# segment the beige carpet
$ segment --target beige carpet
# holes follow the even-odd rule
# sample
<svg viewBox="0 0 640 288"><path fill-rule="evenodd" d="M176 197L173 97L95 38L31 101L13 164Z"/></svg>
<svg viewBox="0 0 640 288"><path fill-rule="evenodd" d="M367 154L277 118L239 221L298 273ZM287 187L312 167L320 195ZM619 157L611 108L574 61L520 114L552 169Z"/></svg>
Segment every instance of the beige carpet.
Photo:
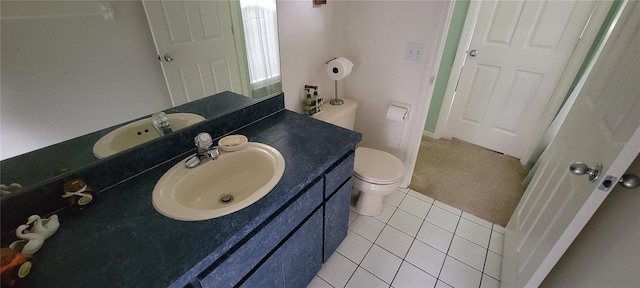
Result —
<svg viewBox="0 0 640 288"><path fill-rule="evenodd" d="M445 139L436 140L428 137L423 137L410 188L435 199L502 226L506 226L525 189L520 184L526 174L518 159L500 154L456 139L449 140Z"/></svg>

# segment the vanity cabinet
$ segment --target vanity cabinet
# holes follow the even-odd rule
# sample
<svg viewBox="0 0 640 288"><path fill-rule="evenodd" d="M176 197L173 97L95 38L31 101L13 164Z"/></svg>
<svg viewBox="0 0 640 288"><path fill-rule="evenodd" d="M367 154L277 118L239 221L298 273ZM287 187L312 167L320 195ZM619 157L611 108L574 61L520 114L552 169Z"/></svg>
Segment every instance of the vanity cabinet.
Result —
<svg viewBox="0 0 640 288"><path fill-rule="evenodd" d="M322 181L318 181L309 188L297 195L288 206L283 207L270 218L266 222L255 234L219 264L214 263L213 269L210 273L202 272L207 275L203 277L198 277L202 287L232 287L240 283L245 276L251 273L252 269L258 265L262 260L267 258L271 252L283 242L287 241L287 236L299 226L310 215L322 204L323 198L323 188ZM316 227L322 234L322 225Z"/></svg>
<svg viewBox="0 0 640 288"><path fill-rule="evenodd" d="M354 154L352 150L333 165L318 179L279 210L249 239L224 260L216 261L213 268L200 274L204 277L198 277L199 284L204 287L305 287L319 271L322 265L331 255L347 235L351 185L351 176L353 169Z"/></svg>
<svg viewBox="0 0 640 288"><path fill-rule="evenodd" d="M319 208L285 243L281 246L253 273L239 286L248 288L259 287L306 287L320 269L322 265L322 233L323 213Z"/></svg>
<svg viewBox="0 0 640 288"><path fill-rule="evenodd" d="M324 216L323 262L326 262L347 235L352 183L351 177L353 173L353 169L355 153L351 153L346 155L331 168L329 169L324 178L325 185Z"/></svg>

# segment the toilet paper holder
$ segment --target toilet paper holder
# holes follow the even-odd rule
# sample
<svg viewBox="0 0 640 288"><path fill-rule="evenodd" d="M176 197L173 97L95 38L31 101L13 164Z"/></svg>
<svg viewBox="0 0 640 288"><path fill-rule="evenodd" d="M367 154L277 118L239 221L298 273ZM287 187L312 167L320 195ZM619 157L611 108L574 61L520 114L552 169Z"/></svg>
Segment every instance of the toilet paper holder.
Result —
<svg viewBox="0 0 640 288"><path fill-rule="evenodd" d="M392 109L393 108L398 108L406 110L402 118L402 122L406 122L408 119L410 115L411 107L411 105L404 103L393 101L390 104L390 105L387 112L387 118L389 118L389 113Z"/></svg>

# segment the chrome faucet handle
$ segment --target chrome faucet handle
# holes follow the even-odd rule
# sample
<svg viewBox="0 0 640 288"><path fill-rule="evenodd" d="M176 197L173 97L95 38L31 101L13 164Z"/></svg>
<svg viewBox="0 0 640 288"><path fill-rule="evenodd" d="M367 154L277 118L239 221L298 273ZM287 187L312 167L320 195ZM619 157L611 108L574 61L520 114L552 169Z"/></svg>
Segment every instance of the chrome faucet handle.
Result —
<svg viewBox="0 0 640 288"><path fill-rule="evenodd" d="M154 113L151 118L154 125L158 127L164 127L169 126L169 121L167 116L166 113L162 112L157 112L159 113Z"/></svg>
<svg viewBox="0 0 640 288"><path fill-rule="evenodd" d="M195 144L199 151L204 151L208 149L213 145L213 141L211 135L205 132L201 132L196 136L194 140Z"/></svg>
<svg viewBox="0 0 640 288"><path fill-rule="evenodd" d="M205 155L211 159L213 160L217 160L220 154L218 148L216 147L212 148L214 149L209 149L203 154Z"/></svg>
<svg viewBox="0 0 640 288"><path fill-rule="evenodd" d="M154 127L158 133L162 136L172 132L172 131L168 117L165 112L157 112L159 113L155 113L151 116L151 120Z"/></svg>

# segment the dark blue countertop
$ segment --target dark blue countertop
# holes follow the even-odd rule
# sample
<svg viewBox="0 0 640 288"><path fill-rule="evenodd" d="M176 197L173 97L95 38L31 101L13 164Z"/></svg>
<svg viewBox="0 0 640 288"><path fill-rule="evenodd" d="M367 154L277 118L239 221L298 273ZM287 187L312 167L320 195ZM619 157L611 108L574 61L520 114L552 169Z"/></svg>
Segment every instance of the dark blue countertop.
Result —
<svg viewBox="0 0 640 288"><path fill-rule="evenodd" d="M32 287L161 287L171 286L182 287L226 253L230 253L262 223L303 189L321 176L326 169L355 147L361 138L360 134L285 110L233 132L246 135L250 141L268 144L279 150L285 158L286 168L280 181L269 194L252 205L239 211L216 219L194 222L177 221L161 215L153 208L151 198L155 183L168 169L184 157L175 158L122 183L102 192L97 203L82 213L77 214L65 213L60 215L61 225L57 233L46 241L42 249L35 254L34 266L28 284Z"/></svg>

